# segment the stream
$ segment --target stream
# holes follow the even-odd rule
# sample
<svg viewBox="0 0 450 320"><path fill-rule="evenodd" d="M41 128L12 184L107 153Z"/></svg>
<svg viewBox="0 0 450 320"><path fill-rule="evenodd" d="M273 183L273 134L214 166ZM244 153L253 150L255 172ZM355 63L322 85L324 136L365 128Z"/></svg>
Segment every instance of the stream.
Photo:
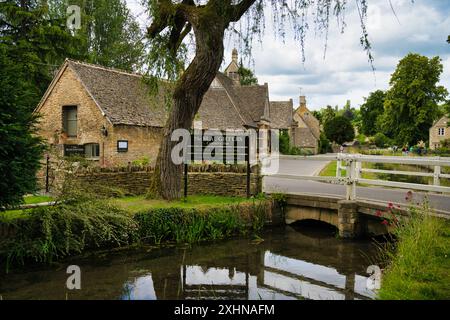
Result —
<svg viewBox="0 0 450 320"><path fill-rule="evenodd" d="M375 261L377 250L374 244L369 240L343 241L335 238L335 230L322 225L300 225L295 227L288 226L265 231L257 241L247 238L240 238L191 246L151 247L92 254L86 257L73 258L50 266L36 266L6 274L0 273L0 299L8 300L23 299L45 299L72 300L79 299L144 300L167 299L215 299L272 300L305 299L336 300L371 299L375 298L375 293L367 288L367 267ZM69 276L66 272L68 265L78 265L81 271L81 290L67 290L66 281Z"/></svg>

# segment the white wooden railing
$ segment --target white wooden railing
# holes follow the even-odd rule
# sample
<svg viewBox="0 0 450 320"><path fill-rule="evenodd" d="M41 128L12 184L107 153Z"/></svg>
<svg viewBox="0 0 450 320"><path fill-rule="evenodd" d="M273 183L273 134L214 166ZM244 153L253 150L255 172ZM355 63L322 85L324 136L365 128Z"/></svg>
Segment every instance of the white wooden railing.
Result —
<svg viewBox="0 0 450 320"><path fill-rule="evenodd" d="M341 154L332 155L310 156L280 156L276 158L283 159L317 161L337 161L336 175L332 177L290 175L278 174L272 174L266 175L284 179L323 181L338 184L342 184L347 186L346 196L347 200L356 200L356 188L358 183L360 184L391 187L404 189L445 193L450 193L450 187L441 186L441 179L450 179L450 174L444 174L440 171L442 167L450 167L450 158L442 157L407 157L385 156L377 156L354 154ZM428 177L433 177L433 185L370 179L361 178L363 172L372 173ZM362 168L362 163L380 163L416 165L433 167L434 171L429 173L423 172L386 170L370 169ZM345 176L342 175L344 169L346 172Z"/></svg>

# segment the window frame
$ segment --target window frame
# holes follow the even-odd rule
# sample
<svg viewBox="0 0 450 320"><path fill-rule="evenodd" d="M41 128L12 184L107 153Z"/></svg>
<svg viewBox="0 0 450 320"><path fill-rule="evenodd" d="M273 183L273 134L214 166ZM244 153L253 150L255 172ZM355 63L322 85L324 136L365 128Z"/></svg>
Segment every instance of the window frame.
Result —
<svg viewBox="0 0 450 320"><path fill-rule="evenodd" d="M88 144L84 144L85 154L84 154L86 159L91 160L99 160L100 158L100 144L98 143L86 143ZM91 152L91 155L88 155L88 150L92 151ZM92 150L91 148L92 146Z"/></svg>
<svg viewBox="0 0 450 320"><path fill-rule="evenodd" d="M120 153L127 153L129 150L129 141L127 140L117 140L117 152ZM124 144L122 143L126 143L126 148L122 148L121 149L120 144Z"/></svg>
<svg viewBox="0 0 450 320"><path fill-rule="evenodd" d="M72 138L76 138L78 135L78 106L74 105L66 105L62 107L62 126L63 132L67 134L67 137ZM71 134L69 128L70 127L69 122L75 123L75 130L74 134ZM76 119L69 119L69 116L71 111L73 112L74 111L75 116L74 118Z"/></svg>
<svg viewBox="0 0 450 320"><path fill-rule="evenodd" d="M438 136L445 136L445 129L444 127L440 127L439 129L438 127Z"/></svg>

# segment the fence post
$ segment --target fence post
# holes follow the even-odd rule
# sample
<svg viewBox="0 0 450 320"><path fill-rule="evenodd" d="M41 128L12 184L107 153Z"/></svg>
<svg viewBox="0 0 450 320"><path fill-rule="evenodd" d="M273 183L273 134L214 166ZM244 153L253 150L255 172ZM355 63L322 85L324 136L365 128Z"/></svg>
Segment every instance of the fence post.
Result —
<svg viewBox="0 0 450 320"><path fill-rule="evenodd" d="M347 179L346 194L346 200L355 200L356 198L356 182L355 177L356 173L356 163L354 159L349 159L347 163L346 164L346 175Z"/></svg>
<svg viewBox="0 0 450 320"><path fill-rule="evenodd" d="M362 162L358 161L356 161L355 168L355 177L353 178L358 179L361 177Z"/></svg>
<svg viewBox="0 0 450 320"><path fill-rule="evenodd" d="M337 161L336 172L336 177L339 178L342 176L341 171L342 161L340 160Z"/></svg>
<svg viewBox="0 0 450 320"><path fill-rule="evenodd" d="M440 186L440 180L441 170L441 166L435 166L434 169L434 185L436 186Z"/></svg>

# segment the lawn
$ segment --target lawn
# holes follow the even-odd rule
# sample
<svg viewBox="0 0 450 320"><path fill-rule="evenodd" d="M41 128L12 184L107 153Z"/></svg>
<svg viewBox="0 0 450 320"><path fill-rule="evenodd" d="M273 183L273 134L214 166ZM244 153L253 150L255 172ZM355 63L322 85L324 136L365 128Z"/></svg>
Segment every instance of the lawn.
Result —
<svg viewBox="0 0 450 320"><path fill-rule="evenodd" d="M0 220L13 220L17 218L22 218L27 216L27 211L30 211L30 209L17 209L15 210L11 210L3 211L5 212L0 211ZM33 204L45 203L49 202L54 201L54 198L49 196L44 196L30 195L32 196L27 196L23 197L24 203L24 204L28 205Z"/></svg>
<svg viewBox="0 0 450 320"><path fill-rule="evenodd" d="M206 196L205 195L197 195L193 196L189 196L187 201L181 200L168 202L170 201L147 199L143 196L138 196L121 198L109 200L114 204L133 213L145 210L151 208L188 208L205 209L213 207L230 205L231 204L248 203L254 201L246 198L234 197Z"/></svg>
<svg viewBox="0 0 450 320"><path fill-rule="evenodd" d="M336 176L337 162L338 161L332 161L320 172L319 176L326 177L334 177ZM346 175L346 170L341 170L341 175L344 176Z"/></svg>
<svg viewBox="0 0 450 320"><path fill-rule="evenodd" d="M10 221L15 219L27 217L27 211L32 210L30 209L23 210L19 209L17 210L12 210L4 211L0 211L0 221Z"/></svg>
<svg viewBox="0 0 450 320"><path fill-rule="evenodd" d="M24 203L27 204L36 204L41 203L50 202L54 200L54 198L49 196L41 196L34 195L30 196L25 196L24 199Z"/></svg>
<svg viewBox="0 0 450 320"><path fill-rule="evenodd" d="M450 299L450 222L428 216L424 218L411 221L407 226L398 232L398 242L396 250L393 254L389 254L391 262L384 274L382 281L382 286L379 295L379 299L392 300L442 300Z"/></svg>
<svg viewBox="0 0 450 320"><path fill-rule="evenodd" d="M130 212L134 213L152 208L187 208L206 209L221 206L226 206L232 204L248 203L254 201L249 199L241 197L227 197L200 195L196 195L194 196L189 196L187 201L181 200L171 202L163 200L158 200L146 199L145 196L137 196L118 198L108 200L113 204ZM17 210L11 210L0 212L0 220L12 220L18 218L26 217L29 209L24 210L19 209ZM32 204L52 201L54 199L50 197L43 197L33 196L24 198L26 204Z"/></svg>

